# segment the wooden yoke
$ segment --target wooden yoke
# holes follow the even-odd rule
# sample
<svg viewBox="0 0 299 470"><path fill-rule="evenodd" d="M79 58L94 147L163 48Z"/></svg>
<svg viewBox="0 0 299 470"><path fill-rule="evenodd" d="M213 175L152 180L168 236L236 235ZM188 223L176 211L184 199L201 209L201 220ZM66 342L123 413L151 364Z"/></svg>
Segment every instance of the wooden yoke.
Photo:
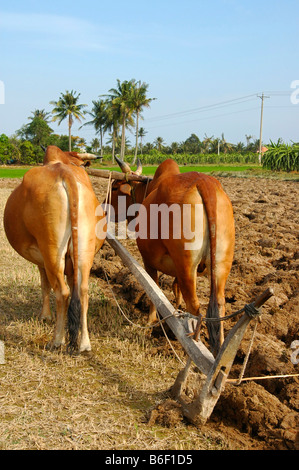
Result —
<svg viewBox="0 0 299 470"><path fill-rule="evenodd" d="M135 175L134 173L130 174L129 173L125 174L118 171L111 171L103 169L86 169L86 171L89 175L94 176L105 178L107 178L107 179L111 177L112 180L117 180L136 181L143 182L147 183L147 182L152 180L152 177L148 177L143 175Z"/></svg>

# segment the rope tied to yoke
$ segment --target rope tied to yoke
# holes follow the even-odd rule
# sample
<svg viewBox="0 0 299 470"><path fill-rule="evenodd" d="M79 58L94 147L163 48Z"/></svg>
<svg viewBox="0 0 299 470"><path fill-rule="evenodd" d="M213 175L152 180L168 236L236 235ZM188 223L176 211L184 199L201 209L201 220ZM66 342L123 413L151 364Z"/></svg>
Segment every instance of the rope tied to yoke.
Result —
<svg viewBox="0 0 299 470"><path fill-rule="evenodd" d="M251 304L246 304L243 308L231 314L222 317L216 318L209 318L205 317L200 314L196 316L188 312L180 311L182 310L177 310L174 314L175 316L180 317L189 317L189 318L201 321L210 322L219 322L227 320L233 318L238 315L244 312L251 318L255 318L259 316L261 314L261 310L260 308L256 308L253 303L249 303Z"/></svg>

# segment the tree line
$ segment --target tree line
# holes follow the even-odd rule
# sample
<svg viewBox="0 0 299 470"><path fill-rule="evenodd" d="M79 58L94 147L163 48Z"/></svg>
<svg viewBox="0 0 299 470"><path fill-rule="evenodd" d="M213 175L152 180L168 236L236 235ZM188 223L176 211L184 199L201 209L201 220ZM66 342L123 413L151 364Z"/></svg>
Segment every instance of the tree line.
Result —
<svg viewBox="0 0 299 470"><path fill-rule="evenodd" d="M104 150L103 139L105 132L110 132L110 137L112 160L114 161L115 152L120 149L120 158L124 159L128 143L126 139L126 129L134 127L136 138L134 161L136 161L138 150L138 139L142 139L144 135L143 129L138 127L143 109L150 106L151 101L155 99L147 96L149 84L133 79L121 82L118 78L116 88L111 88L106 95L100 95L98 100L92 101L92 108L88 112L87 105L79 102L80 94L73 90L61 93L59 99L50 103L53 107L51 114L43 110L35 110L29 118L30 122L17 131L14 136L8 137L2 134L0 140L0 159L4 159L21 161L29 164L33 159L37 162L41 159L41 146L56 145L63 150L78 150L83 149L99 151L102 157ZM81 122L81 127L89 125L93 126L97 136L88 146L85 140L79 137L72 136L72 126L75 121ZM59 126L66 119L68 127L68 136L54 134L50 126L50 121L57 121ZM88 115L91 119L82 124Z"/></svg>
<svg viewBox="0 0 299 470"><path fill-rule="evenodd" d="M13 136L0 135L0 159L2 163L18 162L26 164L35 164L41 162L44 154L42 148L51 145L55 145L65 151L70 150L84 150L105 156L114 163L114 155L119 153L121 159L127 158L129 162L135 164L138 153L149 156L148 161L160 161L164 155L170 155L179 160L179 156L192 155L209 155L213 158L218 155L251 155L250 162L254 161L259 148L259 140L250 135L245 135L246 143L241 142L234 144L227 142L223 133L220 138L204 135L202 141L194 132L184 142L172 142L169 146L165 143L163 138L159 136L152 142L143 143L147 132L140 124L143 110L149 107L152 101L157 99L148 97L148 84L134 79L122 81L118 79L115 88L111 88L107 94L100 95L97 100L93 100L91 110L87 109L89 105L80 103L80 94L73 90L61 93L57 101L50 101L53 110L49 113L43 109L33 111L28 123L23 125ZM96 135L89 144L81 137L72 135L72 127L75 120L81 124L80 129L86 126L93 126ZM60 127L62 122L67 121L68 135L56 135L50 125L56 121ZM135 145L131 146L127 137L127 129L135 133ZM108 139L104 145L104 134L108 134Z"/></svg>

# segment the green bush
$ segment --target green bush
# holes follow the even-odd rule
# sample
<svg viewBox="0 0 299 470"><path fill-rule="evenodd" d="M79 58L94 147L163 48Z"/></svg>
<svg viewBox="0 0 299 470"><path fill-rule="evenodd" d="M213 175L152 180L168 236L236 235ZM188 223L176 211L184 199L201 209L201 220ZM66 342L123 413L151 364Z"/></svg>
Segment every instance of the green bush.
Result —
<svg viewBox="0 0 299 470"><path fill-rule="evenodd" d="M1 134L0 137L0 163L5 164L8 162L15 161L13 162L19 161L20 157L20 153L18 148L17 147L5 134Z"/></svg>
<svg viewBox="0 0 299 470"><path fill-rule="evenodd" d="M23 141L20 145L21 161L21 163L26 164L35 164L36 162L36 155L34 146L31 142L27 141Z"/></svg>
<svg viewBox="0 0 299 470"><path fill-rule="evenodd" d="M271 146L268 146L267 152L263 155L262 162L263 167L269 169L273 170L290 172L291 171L299 171L299 144L295 144L289 145L281 142L280 138L276 144L271 141Z"/></svg>

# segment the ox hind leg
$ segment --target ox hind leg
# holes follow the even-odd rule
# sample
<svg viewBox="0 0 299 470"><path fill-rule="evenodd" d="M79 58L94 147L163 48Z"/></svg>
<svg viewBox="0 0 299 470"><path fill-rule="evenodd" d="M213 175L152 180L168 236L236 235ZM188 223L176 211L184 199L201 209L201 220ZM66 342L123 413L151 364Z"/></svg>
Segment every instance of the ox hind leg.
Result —
<svg viewBox="0 0 299 470"><path fill-rule="evenodd" d="M54 292L56 300L56 323L52 342L51 346L57 348L61 346L65 343L65 332L66 316L67 312L69 295L70 291L64 280L64 269L62 269L57 272L49 267L46 267L46 274L49 282Z"/></svg>
<svg viewBox="0 0 299 470"><path fill-rule="evenodd" d="M80 274L79 276L81 281L78 290L78 295L80 299L81 309L80 327L81 333L79 341L79 351L82 352L91 350L91 346L89 337L87 321L87 316L89 299L88 290L88 283L91 265L86 267L80 267ZM66 261L65 273L67 277L67 282L70 289L71 295L72 295L74 287L74 279L73 264L71 258L67 256Z"/></svg>
<svg viewBox="0 0 299 470"><path fill-rule="evenodd" d="M186 310L193 315L198 316L199 314L199 310L200 304L196 292L196 286L197 274L195 269L185 269L181 268L183 269L178 270L177 279L178 285L181 291L184 300L186 305Z"/></svg>
<svg viewBox="0 0 299 470"><path fill-rule="evenodd" d="M39 267L41 282L42 298L43 302L42 309L40 316L39 315L40 320L51 321L53 318L51 313L50 304L50 300L51 286L48 279L45 269L41 267Z"/></svg>
<svg viewBox="0 0 299 470"><path fill-rule="evenodd" d="M182 302L182 293L178 283L178 281L176 277L173 282L172 287L175 298L176 303L176 307L178 310L181 306Z"/></svg>
<svg viewBox="0 0 299 470"><path fill-rule="evenodd" d="M80 290L81 310L81 333L79 345L79 351L82 352L87 351L91 351L91 345L88 330L87 317L89 300L88 289L88 283L90 270L89 268L85 268L84 272L81 272L82 277L81 280Z"/></svg>
<svg viewBox="0 0 299 470"><path fill-rule="evenodd" d="M216 294L220 318L225 316L225 289L226 283L231 267L231 263L226 262L224 263L220 263L217 265L216 280ZM222 320L220 323L220 347L224 340L224 325Z"/></svg>

